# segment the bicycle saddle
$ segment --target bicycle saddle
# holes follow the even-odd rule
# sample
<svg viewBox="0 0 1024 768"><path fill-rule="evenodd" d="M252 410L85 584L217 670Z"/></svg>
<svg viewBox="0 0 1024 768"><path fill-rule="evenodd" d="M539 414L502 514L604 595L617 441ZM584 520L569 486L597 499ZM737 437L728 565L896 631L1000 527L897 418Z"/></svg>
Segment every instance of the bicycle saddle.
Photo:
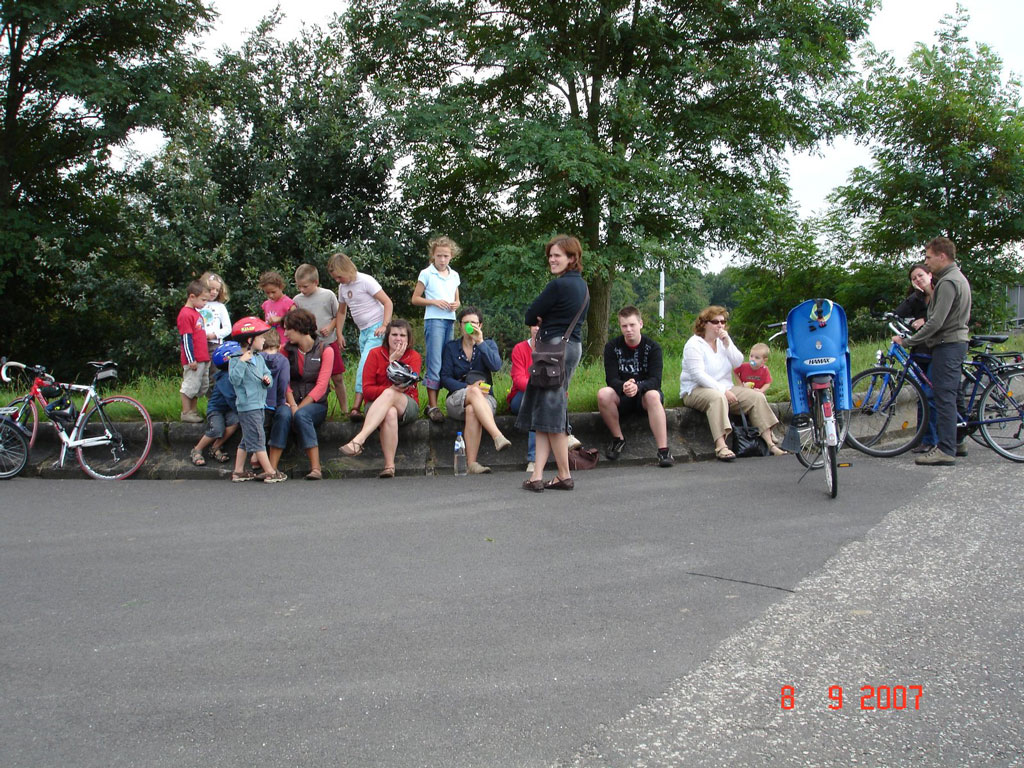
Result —
<svg viewBox="0 0 1024 768"><path fill-rule="evenodd" d="M107 360L109 361L91 361L87 363L90 366L95 368L99 371L118 367L114 361Z"/></svg>
<svg viewBox="0 0 1024 768"><path fill-rule="evenodd" d="M1010 335L977 335L971 337L969 341L969 346L979 346L985 343L990 343L998 344L1006 342Z"/></svg>

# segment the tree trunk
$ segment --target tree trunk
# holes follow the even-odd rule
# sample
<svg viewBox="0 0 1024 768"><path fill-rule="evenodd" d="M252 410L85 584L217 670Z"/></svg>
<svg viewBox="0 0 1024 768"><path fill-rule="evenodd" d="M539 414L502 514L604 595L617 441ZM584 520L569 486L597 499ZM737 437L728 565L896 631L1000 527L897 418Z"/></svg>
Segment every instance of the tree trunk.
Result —
<svg viewBox="0 0 1024 768"><path fill-rule="evenodd" d="M587 315L587 341L583 351L583 359L587 361L597 359L603 355L604 346L607 341L607 332L612 276L611 270L601 267L588 271L584 260L584 275L590 291L590 303ZM599 193L591 188L585 187L580 189L581 212L583 220L583 237L587 249L592 253L600 252L601 210Z"/></svg>
<svg viewBox="0 0 1024 768"><path fill-rule="evenodd" d="M604 347L608 339L608 321L610 310L611 289L613 281L613 273L606 270L590 273L587 279L590 292L590 304L587 315L587 339L582 358L589 361L599 359L603 356Z"/></svg>

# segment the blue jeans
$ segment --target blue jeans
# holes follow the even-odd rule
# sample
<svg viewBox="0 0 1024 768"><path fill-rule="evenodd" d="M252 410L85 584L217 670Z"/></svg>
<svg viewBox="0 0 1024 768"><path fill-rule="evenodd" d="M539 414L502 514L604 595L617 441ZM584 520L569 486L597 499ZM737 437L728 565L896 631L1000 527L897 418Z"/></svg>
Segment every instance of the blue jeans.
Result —
<svg viewBox="0 0 1024 768"><path fill-rule="evenodd" d="M357 394L361 394L363 390L363 371L366 360L370 352L375 348L383 345L383 337L374 336L375 331L382 326L382 323L376 323L360 331L359 338L360 357L356 373L355 390Z"/></svg>
<svg viewBox="0 0 1024 768"><path fill-rule="evenodd" d="M513 415L518 415L524 395L524 391L519 391L512 399L509 405L510 411ZM531 431L528 434L528 442L527 461L532 463L535 459L535 443L536 441L535 432Z"/></svg>
<svg viewBox="0 0 1024 768"><path fill-rule="evenodd" d="M425 320L424 327L425 361L425 373L423 381L425 387L436 391L440 389L440 371L444 344L447 340L451 339L454 325L454 319L447 319L433 318Z"/></svg>
<svg viewBox="0 0 1024 768"><path fill-rule="evenodd" d="M278 407L275 412L268 446L285 449L289 433L295 431L300 446L304 451L318 446L317 428L324 422L327 412L327 404L311 403L298 409L293 416L291 409L287 405Z"/></svg>
<svg viewBox="0 0 1024 768"><path fill-rule="evenodd" d="M937 426L937 413L935 407L933 391L923 380L921 384L925 394L928 411L928 420L920 443L925 446L933 446L938 444ZM932 356L927 354L911 353L912 359L927 373L930 365ZM919 419L923 417L919 412Z"/></svg>
<svg viewBox="0 0 1024 768"><path fill-rule="evenodd" d="M967 350L967 342L949 342L932 347L932 360L928 370L928 376L932 383L935 408L939 450L950 456L955 456L957 440L957 402L961 377L961 365L965 358Z"/></svg>

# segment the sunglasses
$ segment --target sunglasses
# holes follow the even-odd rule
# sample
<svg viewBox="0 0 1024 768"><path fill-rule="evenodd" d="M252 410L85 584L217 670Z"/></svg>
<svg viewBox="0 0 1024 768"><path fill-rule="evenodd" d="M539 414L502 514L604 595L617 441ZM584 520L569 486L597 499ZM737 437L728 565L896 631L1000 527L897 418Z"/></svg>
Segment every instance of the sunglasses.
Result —
<svg viewBox="0 0 1024 768"><path fill-rule="evenodd" d="M722 325L726 324L727 320L711 320L707 321L709 324Z"/></svg>

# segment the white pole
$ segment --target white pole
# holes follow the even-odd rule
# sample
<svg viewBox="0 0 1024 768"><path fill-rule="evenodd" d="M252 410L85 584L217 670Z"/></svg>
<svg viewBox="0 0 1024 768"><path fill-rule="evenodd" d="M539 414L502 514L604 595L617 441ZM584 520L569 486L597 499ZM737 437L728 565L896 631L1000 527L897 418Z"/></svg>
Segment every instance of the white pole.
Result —
<svg viewBox="0 0 1024 768"><path fill-rule="evenodd" d="M662 322L662 326L664 326L665 311L665 271L663 265L660 271L659 290L659 314Z"/></svg>

